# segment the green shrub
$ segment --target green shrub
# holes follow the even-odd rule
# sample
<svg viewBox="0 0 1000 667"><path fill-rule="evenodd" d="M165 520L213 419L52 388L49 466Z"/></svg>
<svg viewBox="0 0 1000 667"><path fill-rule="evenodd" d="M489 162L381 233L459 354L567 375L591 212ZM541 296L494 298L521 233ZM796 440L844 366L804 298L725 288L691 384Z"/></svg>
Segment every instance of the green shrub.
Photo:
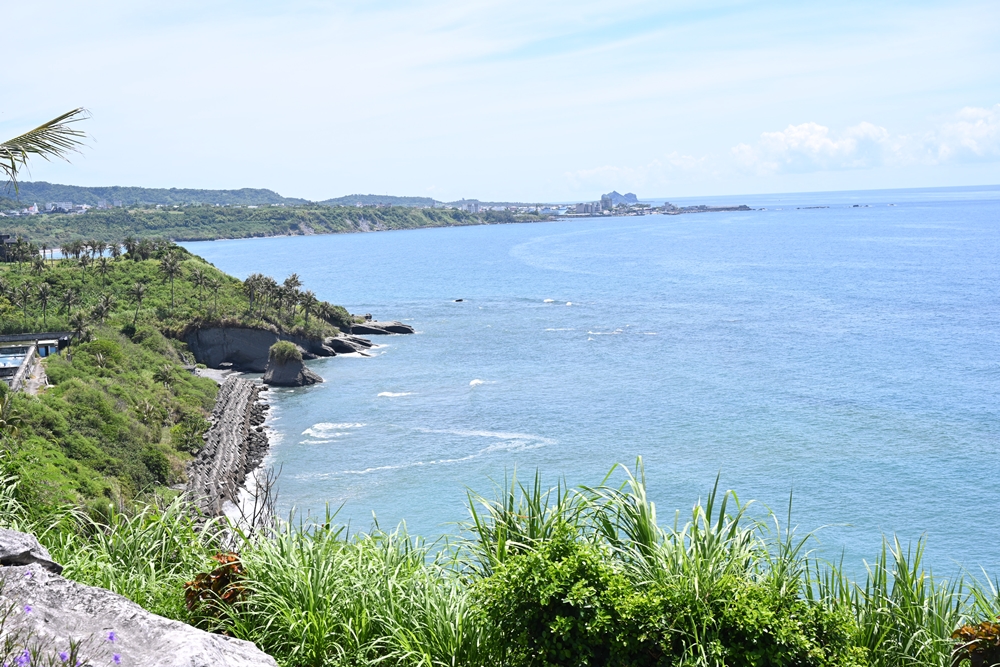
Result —
<svg viewBox="0 0 1000 667"><path fill-rule="evenodd" d="M298 347L294 344L288 341L279 341L272 345L269 351L269 359L278 363L287 363L291 361L302 361L302 354Z"/></svg>
<svg viewBox="0 0 1000 667"><path fill-rule="evenodd" d="M778 667L859 667L867 664L864 650L853 646L854 625L846 615L807 603L795 594L783 593L765 584L731 576L717 583L708 597L685 580L644 585L631 582L609 554L564 530L536 551L511 557L477 587L487 624L496 629L495 650L511 667L546 666L582 667L600 665L636 667L666 665L738 665Z"/></svg>

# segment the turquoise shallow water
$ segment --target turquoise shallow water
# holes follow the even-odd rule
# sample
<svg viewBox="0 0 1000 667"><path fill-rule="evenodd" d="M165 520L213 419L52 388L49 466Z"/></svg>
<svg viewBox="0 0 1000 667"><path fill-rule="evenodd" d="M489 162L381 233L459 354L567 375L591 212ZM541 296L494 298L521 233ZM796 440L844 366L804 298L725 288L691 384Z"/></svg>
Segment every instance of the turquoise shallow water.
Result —
<svg viewBox="0 0 1000 667"><path fill-rule="evenodd" d="M378 318L406 320L420 333L374 340L384 344L373 358L339 357L309 362L327 381L311 388L273 391L273 463L281 466L280 505L321 512L329 502L359 529L370 527L373 511L384 528L405 519L411 531L431 537L455 530L450 523L464 518L467 487L486 492L516 466L525 477L539 467L549 480L596 484L615 463L645 459L650 490L664 522L706 493L719 473L722 485L783 513L794 489L793 521L802 531L823 526L817 548L855 568L876 553L882 534L928 538L928 559L938 572L964 568L1000 575L1000 525L997 521L1000 441L1000 188L742 197L741 202L768 209L743 213L570 220L548 223L184 244L228 272L241 277L257 270L282 279L294 270L320 297Z"/></svg>

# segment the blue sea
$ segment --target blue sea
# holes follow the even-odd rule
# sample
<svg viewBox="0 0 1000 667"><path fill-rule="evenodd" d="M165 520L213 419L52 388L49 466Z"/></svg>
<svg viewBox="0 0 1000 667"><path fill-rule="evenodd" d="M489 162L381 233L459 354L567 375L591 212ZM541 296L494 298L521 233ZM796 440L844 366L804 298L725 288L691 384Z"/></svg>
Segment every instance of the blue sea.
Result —
<svg viewBox="0 0 1000 667"><path fill-rule="evenodd" d="M371 357L341 356L308 362L327 381L309 388L272 390L272 464L281 468L279 509L322 513L328 503L354 531L406 522L409 531L432 539L453 532L465 517L468 490L488 495L514 471L527 481L539 469L547 483L598 484L617 462L631 467L641 455L660 520L670 525L719 481L762 512L771 507L783 520L793 496L792 521L803 532L819 529L812 548L858 572L875 557L884 536L898 535L904 544L927 538L926 562L938 573L1000 574L1000 187L983 187L672 199L675 204L748 204L758 211L690 215L569 219L544 223L190 243L183 245L239 278L258 271L282 279L294 271L320 297L359 313L410 323L417 335L373 338L379 345Z"/></svg>

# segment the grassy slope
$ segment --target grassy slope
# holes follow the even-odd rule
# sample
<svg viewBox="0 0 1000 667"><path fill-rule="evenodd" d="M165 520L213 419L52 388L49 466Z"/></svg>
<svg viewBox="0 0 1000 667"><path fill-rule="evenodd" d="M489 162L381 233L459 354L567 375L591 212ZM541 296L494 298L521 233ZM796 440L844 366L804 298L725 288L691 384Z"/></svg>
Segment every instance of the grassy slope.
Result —
<svg viewBox="0 0 1000 667"><path fill-rule="evenodd" d="M107 497L129 496L181 481L184 463L199 446L215 396L215 383L192 375L184 366L194 364L182 341L162 335L177 334L195 322L260 326L314 336L332 335L337 330L313 315L307 324L302 309L285 307L280 317L273 308L248 314L249 303L241 282L182 249L164 244L155 254L174 252L181 258L181 275L174 280L174 304L171 308L170 285L161 272L159 259L134 261L126 257L107 261L107 272L102 274L94 264L84 268L75 260L48 261L40 272L29 270L28 265L0 264L0 329L4 334L31 331L73 331L73 321L83 315L90 342L72 345L69 354L44 361L53 387L37 398L17 394L11 405L21 435L15 441L0 434L0 443L7 445L23 480L21 488L33 505L45 506L64 502L83 504ZM115 305L102 323L92 310L105 295L114 299ZM219 283L218 291L196 286L191 279L197 270ZM146 295L138 311L128 290L137 282L146 285ZM52 295L45 315L38 294L41 283L47 284ZM78 297L68 310L59 300L69 290ZM18 301L25 285L30 296L26 309Z"/></svg>
<svg viewBox="0 0 1000 667"><path fill-rule="evenodd" d="M167 238L176 241L255 237L309 233L340 233L361 231L505 223L539 219L535 216L515 216L509 212L491 211L475 214L449 209L421 209L397 206L385 208L331 207L318 205L306 207L285 207L271 206L254 209L206 206L191 206L174 209L118 209L103 211L94 210L82 215L37 215L3 219L0 226L4 232L20 236L37 244L46 244L50 247L78 238L106 241L120 240L126 236Z"/></svg>

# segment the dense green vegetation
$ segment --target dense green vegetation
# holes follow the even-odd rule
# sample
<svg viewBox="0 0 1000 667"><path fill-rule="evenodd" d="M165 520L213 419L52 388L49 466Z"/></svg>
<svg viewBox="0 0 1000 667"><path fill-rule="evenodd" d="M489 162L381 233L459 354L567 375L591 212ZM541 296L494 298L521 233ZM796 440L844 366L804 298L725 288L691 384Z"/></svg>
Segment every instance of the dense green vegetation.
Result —
<svg viewBox="0 0 1000 667"><path fill-rule="evenodd" d="M180 336L188 327L217 323L238 324L267 328L313 337L333 335L335 325L349 325L349 316L343 308L318 300L311 291L303 291L295 273L282 283L256 274L243 283L170 242L126 238L124 245L99 241L64 243L60 248L23 243L15 248L15 261L0 264L0 334L33 331L73 331L80 335L93 323L136 328L145 323L170 335ZM57 260L42 259L59 249L66 258Z"/></svg>
<svg viewBox="0 0 1000 667"><path fill-rule="evenodd" d="M126 240L124 255L116 244L111 258L105 243L65 243L66 260L45 260L30 243L17 246L17 261L0 265L0 333L56 331L70 333L74 344L63 354L44 360L51 387L36 397L20 394L3 396L1 442L20 478L23 502L42 507L67 503L92 506L100 499L126 500L183 481L183 465L200 447L216 392L215 382L193 376L194 361L181 338L192 327L217 324L259 327L311 337L336 334L336 325L349 326L351 317L343 308L319 301L311 291L303 291L295 273L282 283L256 273L243 282L224 274L201 259L168 242Z"/></svg>
<svg viewBox="0 0 1000 667"><path fill-rule="evenodd" d="M639 471L625 472L624 484L544 491L539 479L527 487L513 481L493 499L470 496L469 518L458 541L431 548L401 531L350 534L329 515L300 523L280 523L268 532L224 532L218 523L199 529L181 504L150 506L132 512L110 509L97 520L56 510L39 519L18 500L17 477L8 471L0 492L3 524L38 534L71 578L119 592L155 612L254 642L286 666L357 665L584 666L883 667L935 666L983 664L997 637L990 622L1000 610L996 591L966 581L936 582L920 563L921 545L911 552L894 543L875 558L864 582L851 583L837 567L811 558L808 536L797 537L775 522L751 519L732 493L713 492L694 508L687 523L667 529L658 523ZM974 640L964 647L952 634L956 633Z"/></svg>
<svg viewBox="0 0 1000 667"><path fill-rule="evenodd" d="M313 205L296 207L269 206L252 209L243 207L191 206L163 209L148 208L132 209L92 210L84 214L46 214L5 218L0 223L0 232L22 237L37 244L57 245L81 237L105 242L119 240L129 235L141 238L165 238L178 241L255 237L296 234L331 233L504 223L540 219L536 216L517 216L507 211L486 211L475 215L454 209L430 209L394 206L385 208L369 207L334 207Z"/></svg>
<svg viewBox="0 0 1000 667"><path fill-rule="evenodd" d="M376 206L380 205L414 207L433 207L437 202L431 197L413 197L382 195L372 195L353 194L324 200L317 203L332 206L354 206L359 203L365 206Z"/></svg>
<svg viewBox="0 0 1000 667"><path fill-rule="evenodd" d="M95 187L64 185L45 182L32 182L24 181L18 183L18 197L22 207L37 203L42 208L46 202L70 202L95 206L102 200L110 204L117 199L127 205L145 204L156 205L183 205L195 203L228 205L305 204L307 199L287 198L267 189L244 188L235 190L217 190L174 188L152 188L121 186ZM12 187L7 196L13 198Z"/></svg>

